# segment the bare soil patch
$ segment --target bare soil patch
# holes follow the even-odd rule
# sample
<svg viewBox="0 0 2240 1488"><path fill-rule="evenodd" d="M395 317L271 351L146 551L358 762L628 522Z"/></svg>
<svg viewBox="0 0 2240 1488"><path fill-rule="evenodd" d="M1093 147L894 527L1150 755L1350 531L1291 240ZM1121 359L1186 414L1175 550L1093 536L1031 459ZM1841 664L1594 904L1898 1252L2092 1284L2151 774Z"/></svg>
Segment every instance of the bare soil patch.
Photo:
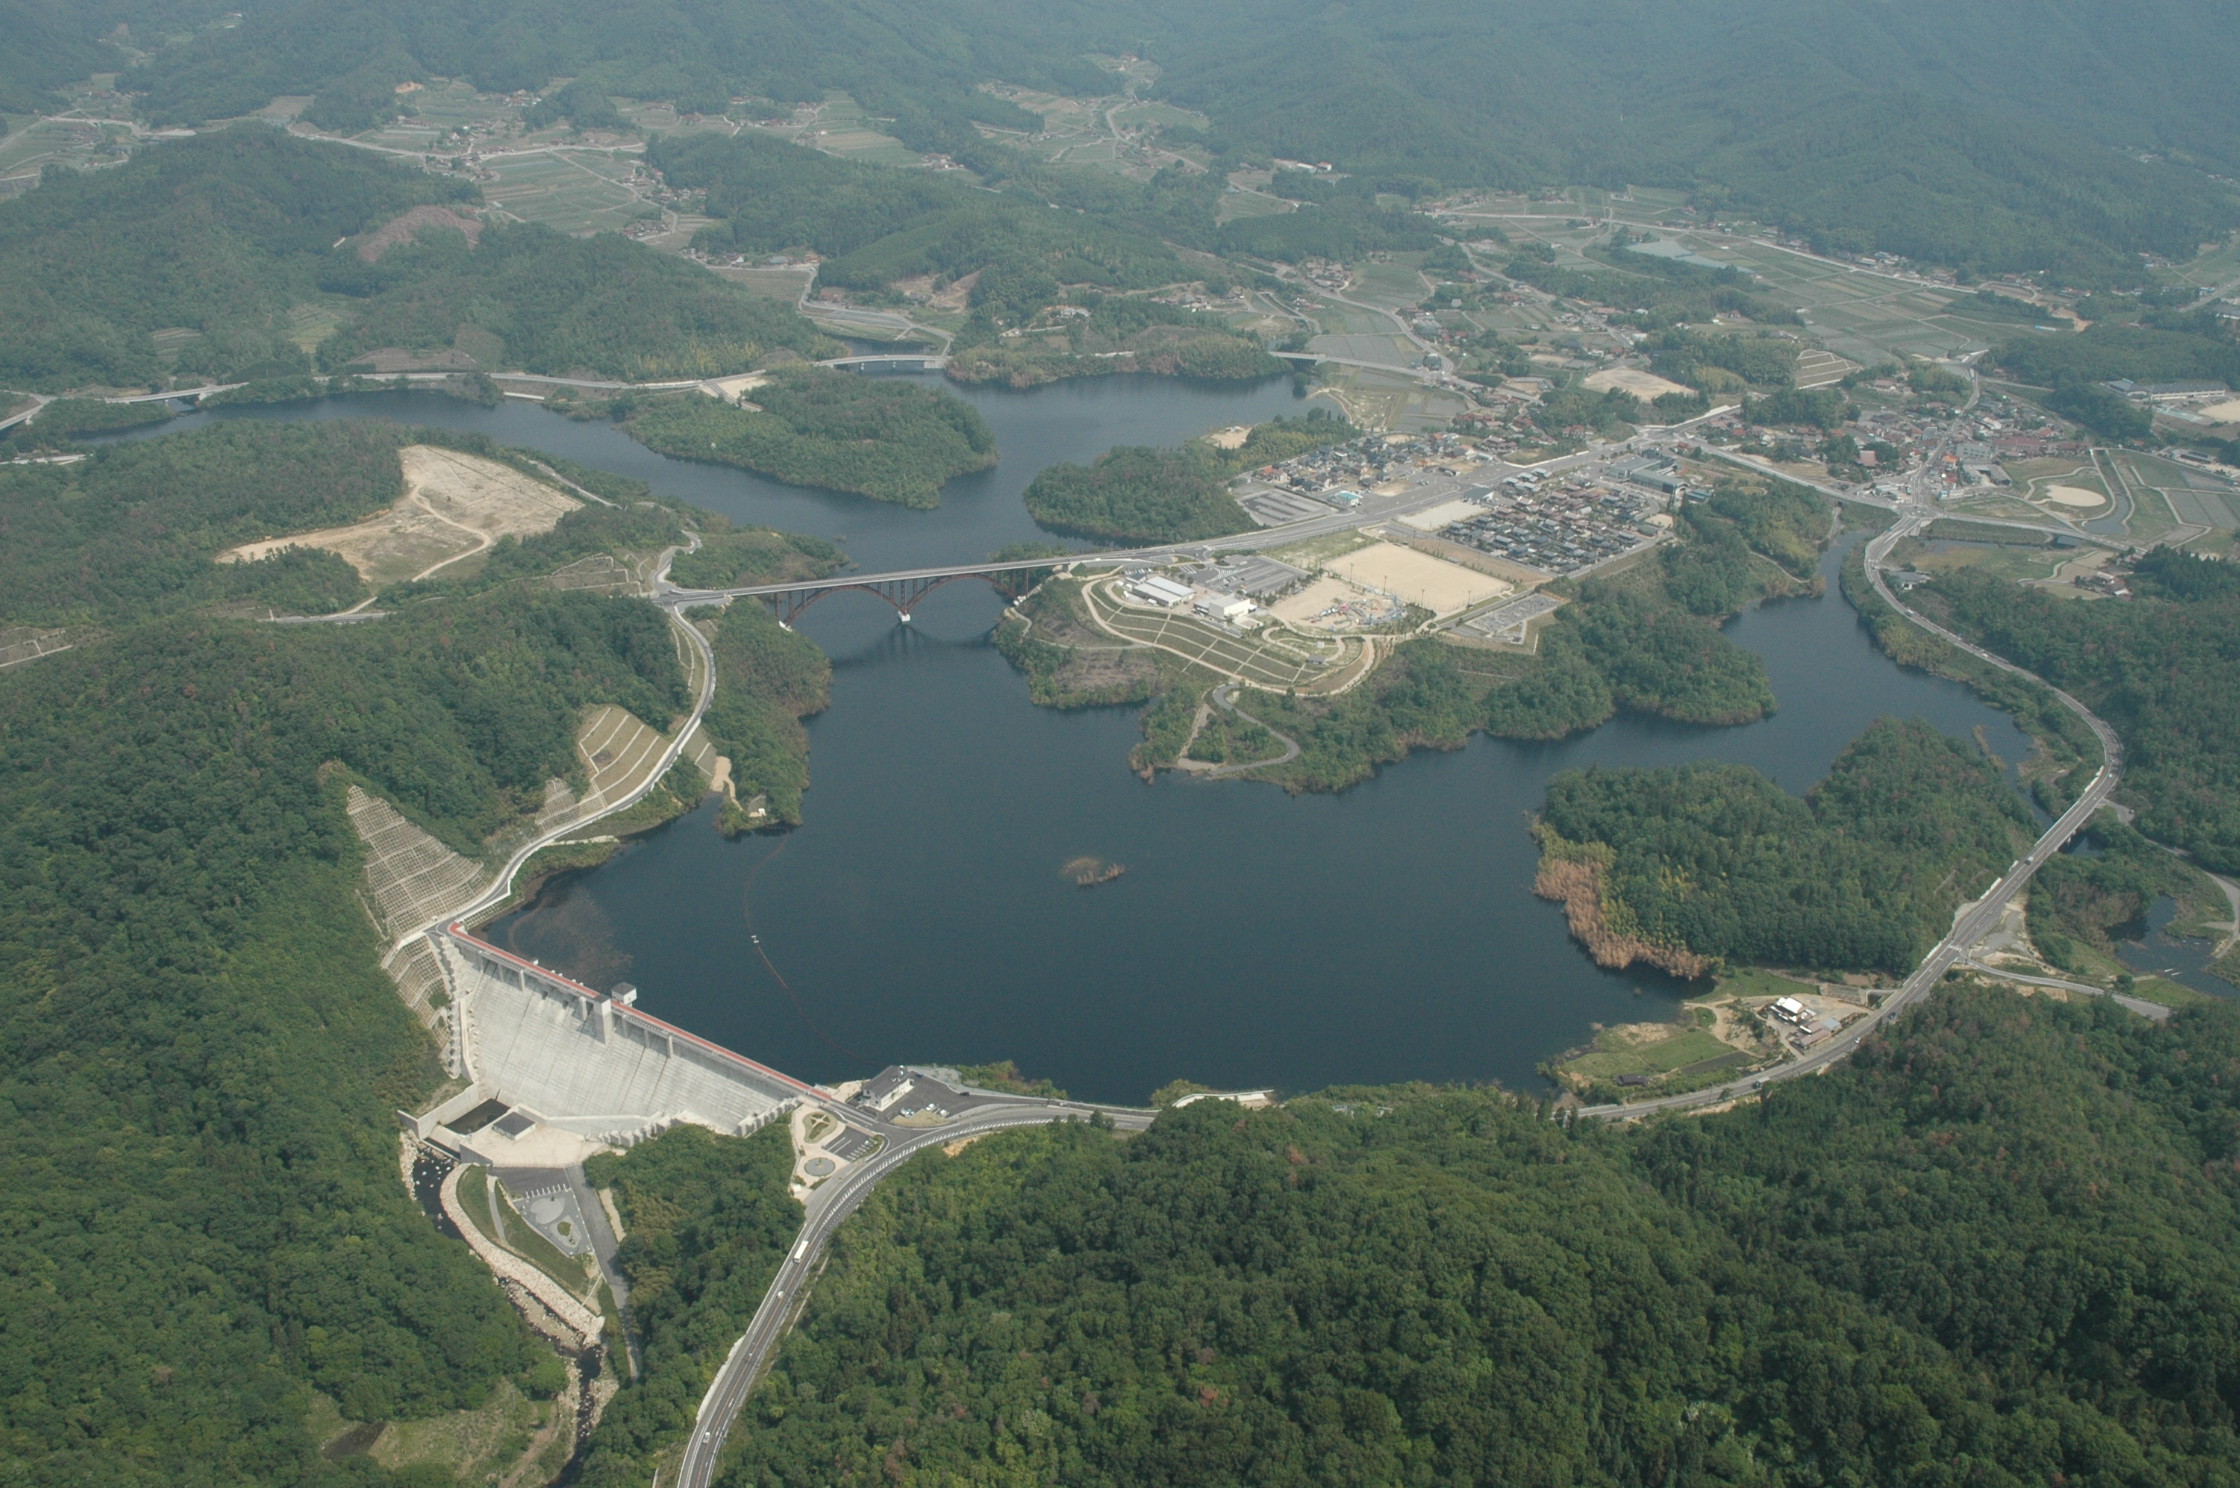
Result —
<svg viewBox="0 0 2240 1488"><path fill-rule="evenodd" d="M1326 561L1323 570L1360 586L1377 589L1442 616L1457 613L1477 603L1508 593L1512 586L1505 581L1394 543L1381 542Z"/></svg>
<svg viewBox="0 0 2240 1488"><path fill-rule="evenodd" d="M220 562L252 561L292 547L324 548L346 559L369 584L381 585L424 576L488 548L503 536L526 536L547 532L579 502L511 468L486 459L432 446L411 446L399 452L406 492L393 506L356 524L244 544L217 555Z"/></svg>
<svg viewBox="0 0 2240 1488"><path fill-rule="evenodd" d="M483 227L481 220L440 205L421 205L408 210L361 239L357 245L358 257L367 262L377 261L390 247L413 240L424 227L435 227L455 230L464 234L471 248L477 243Z"/></svg>
<svg viewBox="0 0 2240 1488"><path fill-rule="evenodd" d="M1582 380L1581 386L1588 391L1602 391L1620 389L1646 401L1668 394L1690 395L1692 389L1644 370L1628 368L1608 368L1590 374Z"/></svg>

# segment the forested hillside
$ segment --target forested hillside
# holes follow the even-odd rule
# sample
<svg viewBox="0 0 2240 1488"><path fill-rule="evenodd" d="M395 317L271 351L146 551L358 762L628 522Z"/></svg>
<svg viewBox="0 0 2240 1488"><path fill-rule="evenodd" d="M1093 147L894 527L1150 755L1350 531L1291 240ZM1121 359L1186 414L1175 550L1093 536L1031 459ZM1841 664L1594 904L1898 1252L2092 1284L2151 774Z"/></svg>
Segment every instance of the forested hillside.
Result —
<svg viewBox="0 0 2240 1488"><path fill-rule="evenodd" d="M299 548L256 563L219 565L215 555L237 543L349 523L389 504L403 492L397 449L407 441L393 425L335 421L303 424L221 423L173 436L105 446L80 463L0 468L0 624L115 623L230 599L300 613L329 613L363 597L360 578L339 555Z"/></svg>
<svg viewBox="0 0 2240 1488"><path fill-rule="evenodd" d="M28 1484L368 1483L366 1473L321 1460L303 1424L310 1388L326 1391L353 1420L405 1419L471 1406L538 1355L486 1271L427 1222L398 1181L394 1107L419 1101L439 1077L428 1042L377 970L374 932L357 900L358 844L342 809L345 782L359 778L466 850L576 765L571 740L579 708L614 701L663 726L686 699L676 652L660 613L640 602L516 589L402 612L375 626L281 627L202 619L158 623L0 675L0 1091L11 1116L0 1143L9 1217L0 1244L0 1430L12 1479Z"/></svg>
<svg viewBox="0 0 2240 1488"><path fill-rule="evenodd" d="M734 1430L721 1482L731 1488L974 1480L994 1464L1023 1479L1130 1488L1222 1482L1455 1484L2216 1483L2240 1446L2240 1195L2233 1178L2240 1016L2215 1006L2155 1026L2112 1007L2073 1008L1957 988L1892 1028L1832 1075L1771 1091L1762 1107L1642 1130L1554 1124L1536 1106L1493 1091L1336 1091L1257 1113L1214 1101L1164 1113L1151 1133L1123 1141L1090 1124L1004 1134L907 1166L841 1231L805 1316ZM743 1202L695 1176L664 1189L650 1159L634 1200L662 1216L660 1239L635 1264L716 1282L707 1335L728 1327Z"/></svg>
<svg viewBox="0 0 2240 1488"><path fill-rule="evenodd" d="M976 410L951 394L905 382L799 367L778 369L766 384L752 389L749 403L735 407L693 392L652 398L631 407L623 427L651 449L680 458L736 465L794 483L848 492L928 510L938 506L941 483L957 475L994 466L998 457L993 433Z"/></svg>
<svg viewBox="0 0 2240 1488"><path fill-rule="evenodd" d="M1141 53L1161 66L1160 93L1213 118L1206 140L1219 156L1329 159L1359 177L1456 185L1649 184L1691 189L1700 207L1773 221L1831 247L1884 250L1981 269L2055 269L2078 283L2136 281L2139 251L2184 257L2240 222L2229 175L2239 163L2240 113L2229 86L2240 44L2215 7L2188 0L2117 9L2089 0L1880 0L1723 0L1704 6L1491 3L1463 10L1412 0L1301 13L1266 0L1210 8L1167 0L1115 0L1055 6L1016 0L945 0L931 7L860 0L805 9L795 0L633 0L624 6L556 8L529 0L317 0L251 9L242 22L157 50L123 79L157 124L244 115L282 94L312 94L306 117L328 129L363 130L396 111L396 85L442 75L503 92L576 79L567 108L612 125L606 96L673 99L684 109L724 113L737 97L790 103L848 91L911 148L951 153L985 175L1013 175L1022 164L977 125L1034 130L1036 117L980 90L990 80L1088 97L1116 87L1091 55ZM86 12L17 0L33 55L12 74L21 90L84 75L118 20L163 32L168 0L124 0ZM1375 209L1365 201L1322 212L1240 219L1230 245L1284 256L1358 248Z"/></svg>
<svg viewBox="0 0 2240 1488"><path fill-rule="evenodd" d="M808 248L822 255L819 282L870 289L913 275L963 276L994 263L1039 266L1056 283L1085 283L1134 290L1186 278L1173 251L1155 238L1068 213L1054 216L1043 203L1027 196L987 192L940 176L840 160L767 135L747 133L730 140L706 136L661 143L649 157L679 189L706 190L709 213L721 220L700 234L707 247L762 252Z"/></svg>
<svg viewBox="0 0 2240 1488"><path fill-rule="evenodd" d="M2032 816L1981 752L1921 722L1884 719L1847 747L1824 778L1799 800L1751 767L1708 762L1656 769L1596 769L1552 778L1538 832L1546 861L1575 864L1589 875L1610 945L1595 947L1599 959L1616 963L1633 941L1650 960L1676 952L1710 961L1903 974L1950 927L1952 911L1999 875L2034 835Z"/></svg>
<svg viewBox="0 0 2240 1488"><path fill-rule="evenodd" d="M145 148L124 165L91 174L50 171L37 189L0 204L0 381L49 390L84 384L145 385L165 371L149 332L171 326L199 331L170 369L186 376L259 376L310 370L304 354L285 336L288 306L309 296L336 240L362 232L417 204L465 199L473 189L362 152L302 141L259 126Z"/></svg>
<svg viewBox="0 0 2240 1488"><path fill-rule="evenodd" d="M384 253L376 264L336 263L322 276L322 287L364 298L350 322L318 348L322 364L338 371L379 348L466 351L486 370L523 370L553 375L648 381L714 376L753 369L775 351L827 357L844 351L787 306L741 291L695 265L608 233L574 239L535 224L485 227L472 249L457 232L422 233L422 241Z"/></svg>
<svg viewBox="0 0 2240 1488"><path fill-rule="evenodd" d="M1700 205L1769 219L1828 244L1992 268L2059 267L2078 277L2138 278L2124 258L2142 248L2184 257L2235 222L2234 196L2195 169L2118 152L2157 150L2230 172L2240 116L2218 77L2240 59L2240 42L2209 5L2161 0L2142 14L2080 0L1790 4L1745 0L1690 6L1493 3L1462 10L1415 0L1324 11L1309 20L1267 3L1212 9L1145 0L1161 19L1165 93L1212 116L1226 143L1258 142L1282 156L1340 161L1350 170L1513 185L1555 180L1692 186Z"/></svg>
<svg viewBox="0 0 2240 1488"><path fill-rule="evenodd" d="M1916 592L1913 600L1981 643L2072 692L2115 727L2125 746L2124 799L2138 802L2140 829L2156 840L2186 848L2205 868L2240 873L2240 659L2234 656L2233 637L2240 632L2240 575L2223 564L2164 549L2139 561L2134 581L2139 596L2130 602L2065 605L2042 594L1962 569Z"/></svg>
<svg viewBox="0 0 2240 1488"><path fill-rule="evenodd" d="M0 384L52 391L80 385L144 386L172 374L186 381L303 375L314 368L287 312L315 304L346 324L318 353L331 369L377 348L464 350L487 370L523 369L636 380L747 370L774 350L826 356L836 347L790 310L715 279L699 268L610 234L574 240L537 226L489 225L472 251L458 231L432 228L366 262L356 240L417 204L469 202L475 188L358 151L252 124L140 149L127 164L84 175L56 168L33 191L0 204ZM161 355L152 333L162 329L172 350Z"/></svg>

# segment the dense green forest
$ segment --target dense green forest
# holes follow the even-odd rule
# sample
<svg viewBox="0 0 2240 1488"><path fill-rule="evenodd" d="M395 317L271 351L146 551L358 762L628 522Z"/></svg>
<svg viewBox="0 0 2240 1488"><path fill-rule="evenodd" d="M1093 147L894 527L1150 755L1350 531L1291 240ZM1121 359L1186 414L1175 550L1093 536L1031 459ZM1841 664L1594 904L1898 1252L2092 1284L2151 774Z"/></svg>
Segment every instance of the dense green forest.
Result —
<svg viewBox="0 0 2240 1488"><path fill-rule="evenodd" d="M837 286L873 289L916 274L955 279L993 265L1033 266L1050 279L1048 304L1061 284L1086 284L1115 289L1141 289L1187 277L1173 251L1156 239L1071 212L1056 215L1032 196L989 192L931 174L847 161L749 132L728 140L706 136L658 142L649 158L675 187L706 191L709 214L721 219L701 233L700 244L715 250L762 252L809 248L823 256L818 280Z"/></svg>
<svg viewBox="0 0 2240 1488"><path fill-rule="evenodd" d="M1089 467L1060 462L1042 470L1024 492L1025 506L1041 527L1068 535L1129 544L1184 542L1248 530L1253 524L1226 489L1226 481L1238 472L1291 458L1313 448L1357 438L1360 431L1344 420L1311 416L1295 419L1280 418L1256 425L1237 449L1223 450L1202 438L1172 449L1121 445L1097 457Z"/></svg>
<svg viewBox="0 0 2240 1488"><path fill-rule="evenodd" d="M729 833L754 824L745 803L762 796L769 822L794 826L802 821L802 799L809 782L808 741L799 719L823 709L829 699L831 662L812 641L780 625L760 600L734 601L718 619L712 640L716 661L717 691L702 725L721 753L732 759L736 801L727 804L717 825Z"/></svg>
<svg viewBox="0 0 2240 1488"><path fill-rule="evenodd" d="M290 378L314 371L314 361L294 337L289 310L313 302L339 313L346 325L317 347L319 364L336 371L377 348L459 349L485 368L646 380L746 370L774 351L824 356L838 349L796 313L712 277L697 267L608 233L576 240L535 225L488 225L472 250L456 229L427 228L366 262L353 241L415 205L471 200L474 188L356 151L253 124L140 149L125 165L88 174L51 170L38 188L0 206L0 383L48 391L80 385L140 386L163 380ZM172 332L165 354L150 333Z"/></svg>
<svg viewBox="0 0 2240 1488"><path fill-rule="evenodd" d="M51 169L36 189L0 203L0 382L47 391L87 384L134 386L152 383L170 369L185 378L271 375L311 370L306 356L287 336L286 310L311 296L336 240L360 234L417 204L463 200L473 189L360 151L299 140L273 129L249 126L143 148L123 165L88 174ZM198 331L167 370L149 333L171 326Z"/></svg>
<svg viewBox="0 0 2240 1488"><path fill-rule="evenodd" d="M2138 561L2130 602L2066 605L2039 593L1961 569L1915 592L1914 602L1971 638L2075 694L2116 729L2125 744L2124 800L2137 802L2140 829L2154 839L2184 848L2214 872L2240 872L2240 664L2231 642L2240 631L2240 580L2223 565L2173 550L2159 550Z"/></svg>
<svg viewBox="0 0 2240 1488"><path fill-rule="evenodd" d="M1648 342L1656 372L1706 392L1728 392L1750 387L1784 389L1792 387L1800 342L1777 334L1712 333L1679 326L1662 333Z"/></svg>
<svg viewBox="0 0 2240 1488"><path fill-rule="evenodd" d="M361 130L397 111L396 84L441 75L500 92L575 80L538 106L555 118L612 125L608 96L675 99L683 108L721 114L738 98L810 102L835 89L853 94L911 148L949 152L987 178L1030 168L976 126L1035 129L1034 116L979 90L990 79L1083 96L1114 92L1115 80L1088 56L1139 52L1160 64L1159 94L1212 116L1212 130L1189 134L1223 160L1329 159L1357 178L1444 185L1648 184L1689 189L1699 209L1772 221L1829 249L1883 249L1978 270L2051 269L2078 283L2137 283L2142 251L2183 258L2240 222L2240 201L2214 174L2239 166L2240 119L2225 84L2240 56L2210 6L2166 0L2120 19L2089 0L1970 0L1957 8L1917 0L1801 11L1766 0L1724 0L1707 7L1489 4L1464 12L1418 0L1298 16L1266 0L1212 9L1163 0L1054 7L1013 0L948 0L931 7L858 0L806 10L789 0L644 0L587 11L518 0L321 0L263 7L154 53L123 80L158 124L240 116L283 94L312 94L306 118L327 128ZM1373 193L1337 195L1312 211L1238 219L1221 236L1228 249L1277 256L1348 255L1427 232ZM118 21L171 22L172 0L84 7L12 0L36 55L0 76L0 85L34 91L80 75Z"/></svg>
<svg viewBox="0 0 2240 1488"><path fill-rule="evenodd" d="M2217 381L2240 388L2240 344L2206 315L2180 329L2097 322L2076 335L2028 336L2000 345L1993 354L2001 367L2025 382L2053 388L2072 381L2100 382L2124 378L2144 383L2187 381Z"/></svg>
<svg viewBox="0 0 2240 1488"><path fill-rule="evenodd" d="M241 542L347 523L388 505L404 490L397 449L411 440L392 424L335 421L299 424L217 423L181 434L108 445L76 464L0 468L0 624L118 623L230 599L296 613L329 613L364 597L359 577L340 557L323 551L293 550L257 563L220 565L214 555Z"/></svg>
<svg viewBox="0 0 2240 1488"><path fill-rule="evenodd" d="M1130 545L1198 540L1250 529L1253 523L1226 490L1227 471L1196 447L1164 448L1121 446L1103 453L1088 468L1064 462L1047 467L1035 477L1023 495L1027 509L1039 525L1054 532Z"/></svg>
<svg viewBox="0 0 2240 1488"><path fill-rule="evenodd" d="M321 288L365 298L349 323L317 348L322 365L339 371L378 348L459 349L487 370L524 370L556 375L648 382L749 371L774 352L787 351L814 358L844 351L791 309L728 284L695 265L607 233L574 239L539 225L486 226L472 249L456 230L423 230L418 242L390 248L373 264L345 256L322 269Z"/></svg>
<svg viewBox="0 0 2240 1488"><path fill-rule="evenodd" d="M352 1420L406 1419L478 1404L495 1381L539 1357L486 1271L431 1226L397 1182L394 1107L419 1101L438 1079L428 1042L377 971L374 933L357 901L357 842L342 809L345 782L360 779L465 852L542 795L544 779L577 771L571 736L581 707L613 701L664 727L686 700L675 649L659 611L638 602L521 588L409 608L374 626L282 627L200 618L163 620L7 673L0 689L0 1026L9 1053L0 1100L17 1113L0 1141L11 1218L0 1246L0 1429L13 1476L25 1483L380 1483L369 1464L329 1464L305 1433L307 1390L325 1390Z"/></svg>
<svg viewBox="0 0 2240 1488"><path fill-rule="evenodd" d="M1036 322L1038 308L1057 296L1056 280L1043 271L997 276L997 289L983 294L996 270L990 269L974 284L975 313L952 346L947 375L963 383L1001 381L1013 387L1030 387L1066 378L1147 372L1226 381L1251 381L1285 373L1290 365L1270 354L1256 337L1230 330L1220 320L1147 299L1076 291L1067 295L1070 304L1017 339L998 339L997 327L1007 320ZM1014 284L1009 298L996 296Z"/></svg>
<svg viewBox="0 0 2240 1488"><path fill-rule="evenodd" d="M834 571L844 561L840 548L823 539L760 527L736 528L711 512L701 517L706 530L698 550L677 554L669 574L680 587L716 589L774 583L796 578L822 577Z"/></svg>
<svg viewBox="0 0 2240 1488"><path fill-rule="evenodd" d="M939 506L941 484L957 475L992 467L998 458L993 434L977 411L953 395L907 382L818 369L781 368L751 394L752 407L728 405L692 392L637 401L628 411L623 427L651 449L674 457L735 465L793 483L855 493L924 510Z"/></svg>
<svg viewBox="0 0 2240 1488"><path fill-rule="evenodd" d="M1604 921L1614 933L1719 961L1903 974L1946 931L1954 909L1998 875L2033 835L2031 815L1979 750L1941 735L1925 722L1885 719L1848 746L1823 780L1799 800L1751 767L1706 762L1658 769L1600 769L1566 772L1551 779L1541 825L1545 853L1597 864Z"/></svg>
<svg viewBox="0 0 2240 1488"><path fill-rule="evenodd" d="M732 1432L724 1488L1030 1480L1132 1488L1211 1483L1828 1484L2221 1483L2234 1455L2240 1372L2240 1213L2232 1173L2240 1016L2215 1006L2155 1026L2112 1007L2071 1007L1958 988L1900 1022L1827 1077L1781 1087L1747 1110L1639 1129L1552 1123L1535 1103L1490 1090L1340 1090L1252 1113L1219 1101L1168 1111L1140 1138L1074 1123L1003 1134L907 1165L841 1230L807 1311ZM730 1277L769 1264L751 1195L688 1170L656 1209L677 1275L705 1256L710 1320L731 1316Z"/></svg>
<svg viewBox="0 0 2240 1488"><path fill-rule="evenodd" d="M1037 6L950 4L935 12L876 0L808 13L784 0L637 0L617 6L552 8L521 0L473 0L465 5L424 0L330 0L320 5L263 7L241 28L208 32L126 78L127 86L148 91L144 108L156 121L189 123L238 115L263 106L276 94L315 93L314 110L336 128L364 128L395 108L393 84L433 76L462 77L491 92L543 89L555 77L574 77L615 96L676 99L684 108L721 114L742 88L769 98L814 101L829 88L845 88L898 120L904 136L934 149L943 138L971 139L975 116L1015 124L1018 112L973 91L990 76L1063 91L1099 91L1106 75L1080 55L1074 16L1047 16ZM169 0L142 0L138 13L160 10Z"/></svg>
<svg viewBox="0 0 2240 1488"><path fill-rule="evenodd" d="M2119 154L2108 146L2158 149L2231 168L2234 106L2216 78L2235 61L2233 39L2205 6L2160 0L2151 21L2076 0L2049 7L2005 0L1798 9L1758 0L1689 7L1492 4L1463 11L1418 0L1297 17L1263 3L1211 11L1151 0L1175 40L1158 49L1164 95L1210 114L1229 147L1337 162L1350 171L1516 186L1552 181L1686 186L1700 209L1772 221L1827 248L1878 249L1981 269L2052 268L2078 280L2140 281L2139 249L2185 258L2234 223L2234 193L2184 165ZM2116 101L2125 86L2154 101L2134 110Z"/></svg>
<svg viewBox="0 0 2240 1488"><path fill-rule="evenodd" d="M616 1261L629 1283L632 1317L640 1336L643 1374L623 1385L583 1447L573 1482L588 1488L638 1488L652 1479L655 1455L680 1443L691 1429L708 1381L751 1318L801 1223L801 1207L786 1192L794 1155L782 1125L745 1138L718 1136L700 1127L684 1124L622 1153L596 1157L586 1167L591 1181L614 1194L628 1234Z"/></svg>

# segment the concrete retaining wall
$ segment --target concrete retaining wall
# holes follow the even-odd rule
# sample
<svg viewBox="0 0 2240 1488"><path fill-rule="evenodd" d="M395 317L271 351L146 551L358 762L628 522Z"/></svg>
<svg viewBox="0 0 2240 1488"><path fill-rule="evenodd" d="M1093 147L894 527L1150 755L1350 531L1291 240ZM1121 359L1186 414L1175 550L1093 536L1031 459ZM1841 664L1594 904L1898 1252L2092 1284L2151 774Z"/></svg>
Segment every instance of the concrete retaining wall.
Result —
<svg viewBox="0 0 2240 1488"><path fill-rule="evenodd" d="M436 937L454 994L466 1064L478 1092L521 1108L551 1127L623 1147L683 1121L738 1135L751 1131L791 1108L806 1088L789 1078L453 929Z"/></svg>

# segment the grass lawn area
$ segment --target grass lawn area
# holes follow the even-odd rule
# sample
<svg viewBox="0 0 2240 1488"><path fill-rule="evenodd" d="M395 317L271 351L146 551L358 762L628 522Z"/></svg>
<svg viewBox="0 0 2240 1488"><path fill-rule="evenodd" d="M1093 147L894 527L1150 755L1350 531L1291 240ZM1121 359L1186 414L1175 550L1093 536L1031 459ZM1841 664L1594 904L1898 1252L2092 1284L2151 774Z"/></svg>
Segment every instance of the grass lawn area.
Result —
<svg viewBox="0 0 2240 1488"><path fill-rule="evenodd" d="M2138 978L2129 990L2129 995L2168 1007L2179 1008L2214 1000L2206 994L2160 976L2151 975Z"/></svg>
<svg viewBox="0 0 2240 1488"><path fill-rule="evenodd" d="M776 269L726 268L719 270L721 276L759 295L789 303L798 302L804 289L810 282L810 275L806 270L786 268Z"/></svg>
<svg viewBox="0 0 2240 1488"><path fill-rule="evenodd" d="M565 1256L545 1238L534 1230L519 1212L501 1185L499 1191L505 1204L505 1242L507 1247L574 1293L582 1293L586 1280L586 1267L583 1261ZM461 1180L462 1194L467 1186L467 1180Z"/></svg>
<svg viewBox="0 0 2240 1488"><path fill-rule="evenodd" d="M1609 1081L1628 1074L1656 1076L1739 1052L1701 1028L1671 1025L1671 1037L1636 1042L1628 1031L1607 1030L1599 1035L1590 1051L1562 1063L1563 1072L1592 1080Z"/></svg>
<svg viewBox="0 0 2240 1488"><path fill-rule="evenodd" d="M1940 543L1911 560L1912 566L1933 574L1969 569L1975 569L2009 581L2051 578L2064 559L2052 550L2029 549L2005 545Z"/></svg>
<svg viewBox="0 0 2240 1488"><path fill-rule="evenodd" d="M1713 990L1690 1001L1706 1001L1731 997L1752 999L1791 996L1815 992L1815 986L1760 968L1748 968L1722 973L1717 977Z"/></svg>

